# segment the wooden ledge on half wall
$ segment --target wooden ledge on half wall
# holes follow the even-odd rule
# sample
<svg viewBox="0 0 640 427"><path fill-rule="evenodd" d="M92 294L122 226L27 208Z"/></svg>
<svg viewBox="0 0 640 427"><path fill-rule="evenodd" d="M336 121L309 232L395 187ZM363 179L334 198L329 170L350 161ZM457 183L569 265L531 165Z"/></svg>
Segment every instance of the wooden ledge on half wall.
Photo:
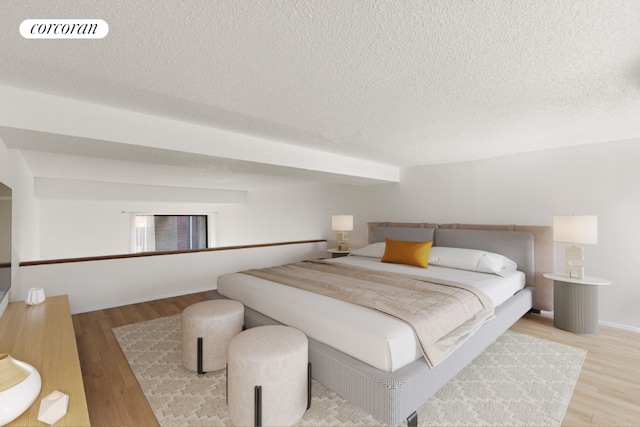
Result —
<svg viewBox="0 0 640 427"><path fill-rule="evenodd" d="M230 246L199 249L186 250L151 252L112 255L85 257L68 258L48 260L28 261L20 262L19 267L55 264L82 262L120 259L158 256L184 254L200 252L210 252L258 248L290 245L316 243L325 243L327 240L320 239L312 240L292 241L246 245Z"/></svg>

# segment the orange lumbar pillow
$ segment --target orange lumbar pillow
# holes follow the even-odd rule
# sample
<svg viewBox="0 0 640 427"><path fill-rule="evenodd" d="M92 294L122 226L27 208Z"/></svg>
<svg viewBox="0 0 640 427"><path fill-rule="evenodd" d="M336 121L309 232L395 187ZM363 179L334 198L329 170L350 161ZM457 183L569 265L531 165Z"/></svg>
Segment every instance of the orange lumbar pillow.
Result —
<svg viewBox="0 0 640 427"><path fill-rule="evenodd" d="M381 260L382 262L402 264L412 265L424 268L428 268L429 253L433 243L432 241L424 242L415 242L395 240L387 238L385 240L385 251Z"/></svg>

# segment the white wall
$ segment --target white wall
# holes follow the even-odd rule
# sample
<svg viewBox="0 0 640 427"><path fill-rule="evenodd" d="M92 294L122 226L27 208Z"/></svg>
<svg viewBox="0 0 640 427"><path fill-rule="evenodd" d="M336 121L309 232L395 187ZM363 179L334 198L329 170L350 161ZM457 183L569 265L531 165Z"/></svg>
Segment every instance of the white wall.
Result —
<svg viewBox="0 0 640 427"><path fill-rule="evenodd" d="M22 259L26 261L123 254L131 253L131 217L134 213L209 213L218 211L217 205L210 203L133 202L124 200L85 200L63 199L39 199L40 223L40 253L37 259Z"/></svg>
<svg viewBox="0 0 640 427"><path fill-rule="evenodd" d="M306 259L322 257L326 252L326 242L265 247L132 258L24 266L19 268L20 292L18 299L26 298L27 290L32 287L43 287L47 296L68 294L72 313L82 312L215 289L218 276L251 268L260 268L288 263Z"/></svg>
<svg viewBox="0 0 640 427"><path fill-rule="evenodd" d="M12 287L7 298L0 300L0 316L4 310L9 299L14 299L15 291L19 286L18 279L18 265L22 256L36 256L38 249L38 215L37 202L34 196L33 177L31 173L19 152L7 149L4 142L0 139L0 180L12 189L12 246L11 251L12 273Z"/></svg>
<svg viewBox="0 0 640 427"><path fill-rule="evenodd" d="M49 190L38 198L38 251L20 257L20 261L31 261L66 258L126 254L130 249L130 212L217 212L217 246L230 246L302 240L332 239L334 234L331 230L331 214L351 211L357 202L351 197L354 187L320 183L305 183L266 190L249 192L240 203L221 204L178 200L132 200L127 188L121 188L119 193L92 192L84 182L81 193L90 195L80 198L78 192L67 189L56 197ZM312 245L313 249L301 251L299 246L268 248L250 251L240 257L241 251L225 251L107 261L88 262L20 267L12 300L23 299L29 287L44 287L48 295L68 294L74 312L83 311L215 288L216 275L268 264L284 263L310 257L317 258L326 255L326 243ZM160 198L170 198L171 191L167 190Z"/></svg>
<svg viewBox="0 0 640 427"><path fill-rule="evenodd" d="M25 261L122 254L129 253L130 229L130 214L121 212L217 212L218 247L290 241L324 239L335 239L331 228L331 214L351 211L357 202L353 199L354 187L319 183L309 183L247 193L244 204L232 204L132 201L123 196L123 200L82 200L75 198L58 199L49 197L39 199L40 252L37 258L20 260ZM327 243L240 250L205 252L200 253L21 267L14 299L23 299L30 287L43 287L48 295L68 294L73 312L78 312L211 289L215 288L217 275L251 268L325 256Z"/></svg>
<svg viewBox="0 0 640 427"><path fill-rule="evenodd" d="M336 241L335 232L331 231L331 214L351 214L359 205L359 187L321 183L312 183L261 191L251 192L247 195L245 218L245 231L244 238L247 243L252 242L288 241L292 240L320 238L329 240L330 247L335 247Z"/></svg>
<svg viewBox="0 0 640 427"><path fill-rule="evenodd" d="M352 248L366 243L366 222L371 221L413 221L551 225L553 215L575 214L594 214L599 216L599 243L585 248L586 274L611 279L613 286L601 289L601 319L606 323L640 329L640 284L635 268L640 258L640 226L637 220L640 204L640 139L520 154L479 161L402 169L401 183L362 187L320 183L309 183L247 193L243 204L205 205L217 211L220 225L218 245L224 246L294 240L327 239L329 248L335 246L335 234L331 231L330 216L336 213L351 213L355 215L355 229L349 235ZM34 197L33 180L20 155L0 144L0 179L14 189L14 218L19 218L18 225L14 225L14 262L56 258L124 253L128 250L128 222L120 211L178 210L188 206L165 201L157 203L146 201L139 204L114 200L71 200ZM92 216L101 216L104 226L99 239L92 239L86 231ZM563 246L557 245L557 270L561 269ZM83 230L65 239L61 234L62 229ZM68 247L84 245L81 255L68 252ZM19 288L22 293L31 283L26 282Z"/></svg>
<svg viewBox="0 0 640 427"><path fill-rule="evenodd" d="M40 259L44 259L121 254L129 252L129 215L121 211L196 211L200 209L217 211L218 247L301 240L334 239L331 229L331 214L354 209L357 202L351 197L354 187L327 184L309 183L273 189L250 192L243 204L231 205L136 202L117 200L40 199ZM78 312L215 288L217 275L248 268L279 264L309 258L318 258L326 255L327 243L239 250L206 252L190 254L20 267L20 294L16 299L23 299L30 287L43 287L48 295L68 294L73 312ZM97 219L101 225L100 230L94 230Z"/></svg>
<svg viewBox="0 0 640 427"><path fill-rule="evenodd" d="M473 162L409 168L403 170L400 183L365 188L361 207L356 214L363 221L447 222L501 224L551 225L553 215L588 214L599 215L599 243L585 247L585 270L587 275L611 279L614 285L600 289L600 318L605 323L640 329L640 279L637 268L640 258L640 220L640 139L526 153ZM556 244L556 272L562 269L564 246ZM364 231L355 238L364 242Z"/></svg>
<svg viewBox="0 0 640 427"><path fill-rule="evenodd" d="M12 204L10 199L4 199L0 198L0 218L2 219L0 222L0 236L2 236L1 244L5 242L5 236L11 236L11 229L12 227L10 219L12 215ZM11 256L12 249L10 245L0 244L0 263L10 262L12 255Z"/></svg>
<svg viewBox="0 0 640 427"><path fill-rule="evenodd" d="M319 183L309 183L256 191L248 192L243 203L233 204L169 202L165 201L132 201L126 199L125 189L122 194L122 200L97 200L70 198L39 198L40 251L37 258L21 260L26 261L121 254L130 253L130 212L185 213L217 213L217 246L229 246L316 239L336 239L331 229L331 214L355 209L357 202L352 196L356 187Z"/></svg>

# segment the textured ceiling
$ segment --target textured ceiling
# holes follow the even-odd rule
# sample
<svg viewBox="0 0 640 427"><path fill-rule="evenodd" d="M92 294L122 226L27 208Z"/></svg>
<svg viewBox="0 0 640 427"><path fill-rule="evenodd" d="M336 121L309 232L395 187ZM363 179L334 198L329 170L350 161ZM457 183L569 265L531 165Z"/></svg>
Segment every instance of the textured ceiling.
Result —
<svg viewBox="0 0 640 427"><path fill-rule="evenodd" d="M4 1L0 18L0 84L150 114L398 167L480 159L505 154L557 147L640 137L640 1L636 0L510 0L423 0L349 1L321 0L226 0L82 1ZM103 40L24 40L18 32L19 23L28 18L99 18L109 23L109 35ZM253 170L249 164L233 173ZM35 171L42 162L31 162Z"/></svg>

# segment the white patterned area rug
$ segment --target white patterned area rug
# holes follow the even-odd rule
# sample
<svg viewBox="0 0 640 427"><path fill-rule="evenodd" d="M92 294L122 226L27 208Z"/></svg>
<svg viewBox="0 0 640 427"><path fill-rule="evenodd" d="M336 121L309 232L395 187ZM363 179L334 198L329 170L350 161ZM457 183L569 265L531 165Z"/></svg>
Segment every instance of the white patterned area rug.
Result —
<svg viewBox="0 0 640 427"><path fill-rule="evenodd" d="M487 425L512 426L560 426L586 355L584 350L509 331L504 334L418 410L419 425L483 426ZM224 370L200 376L182 367L180 349L180 315L125 326L112 329L160 424L164 426L229 426L225 396L226 381ZM297 425L312 426L352 426L381 425L375 418L314 381L312 405Z"/></svg>

